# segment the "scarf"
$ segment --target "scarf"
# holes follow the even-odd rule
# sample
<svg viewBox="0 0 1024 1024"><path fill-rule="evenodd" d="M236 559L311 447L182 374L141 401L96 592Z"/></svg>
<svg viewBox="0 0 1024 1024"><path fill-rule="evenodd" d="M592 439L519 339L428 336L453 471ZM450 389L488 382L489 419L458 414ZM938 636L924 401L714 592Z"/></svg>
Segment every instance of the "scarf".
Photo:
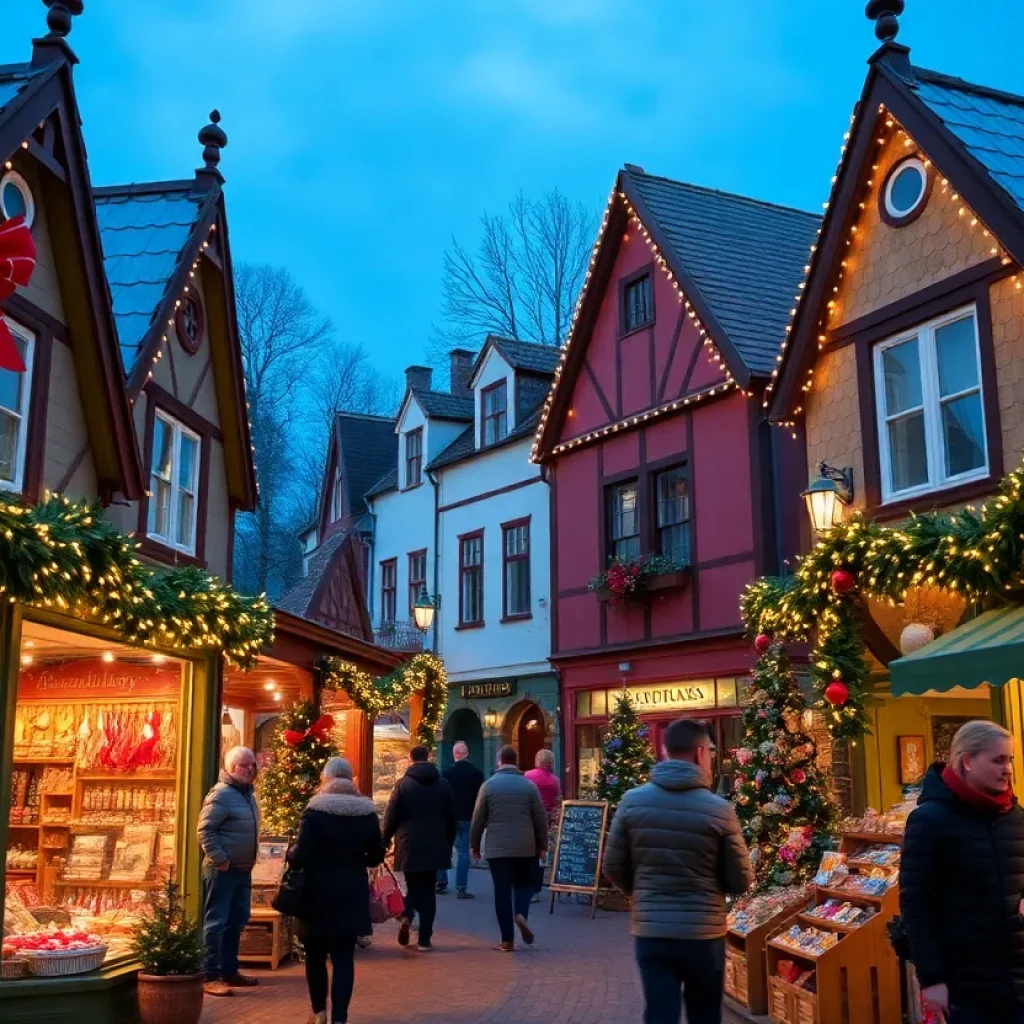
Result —
<svg viewBox="0 0 1024 1024"><path fill-rule="evenodd" d="M997 797L982 792L972 786L953 770L948 764L942 771L942 780L957 797L970 806L993 813L1000 814L1006 813L1013 809L1015 801L1014 795L1011 787Z"/></svg>

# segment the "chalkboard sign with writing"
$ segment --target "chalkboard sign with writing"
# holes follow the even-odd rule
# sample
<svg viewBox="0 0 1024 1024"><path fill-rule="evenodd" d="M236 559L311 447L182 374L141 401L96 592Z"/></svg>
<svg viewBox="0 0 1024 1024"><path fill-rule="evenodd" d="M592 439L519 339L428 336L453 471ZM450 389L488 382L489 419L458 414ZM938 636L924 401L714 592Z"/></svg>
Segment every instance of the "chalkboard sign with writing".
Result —
<svg viewBox="0 0 1024 1024"><path fill-rule="evenodd" d="M600 869L607 823L608 803L603 801L565 801L562 805L550 885L552 894L559 891L576 892L592 892L594 910L600 881ZM552 895L552 911L554 904L554 895Z"/></svg>

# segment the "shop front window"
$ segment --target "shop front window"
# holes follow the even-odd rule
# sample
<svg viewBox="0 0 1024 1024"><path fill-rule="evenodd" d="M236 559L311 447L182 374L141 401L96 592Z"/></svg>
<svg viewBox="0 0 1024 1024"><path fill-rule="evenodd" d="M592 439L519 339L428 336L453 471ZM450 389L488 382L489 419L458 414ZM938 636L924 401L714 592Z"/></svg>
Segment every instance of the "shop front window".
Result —
<svg viewBox="0 0 1024 1024"><path fill-rule="evenodd" d="M13 768L6 857L5 938L62 925L99 937L107 947L107 960L126 954L150 895L175 871L180 840L178 806L183 730L183 691L190 667L187 662L27 621L23 624L21 658L13 733Z"/></svg>
<svg viewBox="0 0 1024 1024"><path fill-rule="evenodd" d="M607 727L603 725L577 725L576 730L577 768L577 786L580 799L596 798L603 746L607 733Z"/></svg>

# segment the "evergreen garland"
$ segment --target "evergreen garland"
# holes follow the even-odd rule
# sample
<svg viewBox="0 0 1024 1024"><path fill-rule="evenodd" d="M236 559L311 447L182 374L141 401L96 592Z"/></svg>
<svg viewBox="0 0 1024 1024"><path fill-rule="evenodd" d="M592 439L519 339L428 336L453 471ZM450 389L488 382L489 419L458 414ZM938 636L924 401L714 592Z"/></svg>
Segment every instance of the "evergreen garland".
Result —
<svg viewBox="0 0 1024 1024"><path fill-rule="evenodd" d="M423 698L422 716L415 739L420 743L433 748L442 724L448 693L447 677L443 660L433 653L425 652L416 655L387 675L375 678L352 663L336 657L323 658L323 685L326 690L341 690L349 696L355 705L372 722L382 715L399 711L416 692L422 692Z"/></svg>
<svg viewBox="0 0 1024 1024"><path fill-rule="evenodd" d="M597 799L608 801L610 813L614 812L627 791L648 782L654 763L648 727L643 724L624 687L609 718L608 733L602 748L602 760L598 775Z"/></svg>
<svg viewBox="0 0 1024 1024"><path fill-rule="evenodd" d="M281 714L272 736L267 763L258 776L257 786L262 817L261 823L264 834L290 837L297 834L300 818L308 802L316 793L324 766L328 759L340 753L329 737L308 736L292 746L286 739L285 732L305 733L320 717L318 709L311 701L296 703Z"/></svg>
<svg viewBox="0 0 1024 1024"><path fill-rule="evenodd" d="M0 593L11 602L56 609L111 626L132 645L169 647L187 651L218 650L231 662L247 669L255 665L260 649L272 641L273 615L265 597L244 597L195 566L156 571L136 557L137 543L119 532L106 517L98 501L76 503L62 497L51 496L37 505L25 507L0 500Z"/></svg>
<svg viewBox="0 0 1024 1024"><path fill-rule="evenodd" d="M732 753L735 768L734 799L755 869L755 886L758 890L777 885L792 885L811 877L824 850L830 848L837 829L837 814L824 773L816 764L817 748L810 736L803 731L802 718L807 706L782 643L774 643L757 660L749 690L750 700L743 713L744 744Z"/></svg>
<svg viewBox="0 0 1024 1024"><path fill-rule="evenodd" d="M933 587L950 591L972 604L982 602L1018 601L1024 598L1024 466L1005 477L997 493L978 510L971 506L952 514L937 512L914 516L897 526L883 526L856 514L821 537L810 553L802 558L794 577L759 579L747 588L741 602L748 631L793 641L809 641L814 633L817 641L811 656L812 673L821 705L828 707L824 691L833 682L840 679L850 693L845 703L831 707L827 722L834 738L855 739L867 732L869 691L861 624L861 596L872 596L896 604L904 602L911 587ZM837 571L852 574L853 588L840 593L832 582Z"/></svg>

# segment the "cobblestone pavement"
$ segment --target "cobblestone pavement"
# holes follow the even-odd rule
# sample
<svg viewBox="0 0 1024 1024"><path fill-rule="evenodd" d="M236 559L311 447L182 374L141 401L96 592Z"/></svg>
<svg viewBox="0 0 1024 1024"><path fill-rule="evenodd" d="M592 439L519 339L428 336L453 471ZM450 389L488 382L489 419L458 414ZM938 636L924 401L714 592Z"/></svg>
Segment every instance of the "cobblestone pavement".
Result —
<svg viewBox="0 0 1024 1024"><path fill-rule="evenodd" d="M396 926L393 922L377 928L372 949L356 953L356 988L349 1018L351 1024L490 1024L642 1024L643 1000L633 958L627 914L599 912L591 921L589 906L557 902L553 916L548 913L549 896L530 910L537 937L534 947L519 947L512 956L493 950L498 938L487 872L474 870L469 884L478 897L473 901L456 901L453 894L440 897L433 953L402 950L395 942ZM251 971L260 978L260 987L236 992L231 998L207 999L201 1024L285 1024L305 1021L309 1011L301 967L292 964L275 971ZM741 1018L726 1011L725 1024L741 1024Z"/></svg>

